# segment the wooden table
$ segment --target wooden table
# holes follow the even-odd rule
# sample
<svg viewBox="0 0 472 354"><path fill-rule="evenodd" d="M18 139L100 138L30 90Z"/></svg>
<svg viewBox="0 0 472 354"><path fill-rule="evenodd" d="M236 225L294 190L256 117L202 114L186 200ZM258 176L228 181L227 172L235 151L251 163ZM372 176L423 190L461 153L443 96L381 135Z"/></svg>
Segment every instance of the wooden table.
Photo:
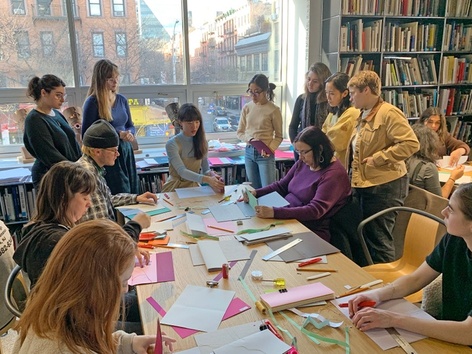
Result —
<svg viewBox="0 0 472 354"><path fill-rule="evenodd" d="M204 266L193 267L188 249L172 249L175 278L175 282L160 283L137 286L137 290L144 330L145 334L155 334L158 314L146 300L151 295L167 312L188 284L206 287L206 281L214 278L219 272L209 273ZM252 281L250 274L252 270L261 270L266 278L284 277L288 288L307 284L306 277L317 273L295 271L297 264L271 261L265 262L261 258L273 250L264 244L249 246L250 250L258 250L245 278L247 284L256 297L272 286L271 284ZM336 269L339 271L319 280L338 294L346 291L344 285L356 286L374 280L374 278L342 254L338 253L327 256L329 264L318 264L313 267ZM231 270L228 279L220 279L219 289L232 290L243 300L250 305L251 309L221 322L219 329L268 318L257 310L238 278L247 261L238 261ZM363 333L353 327L349 320L330 303L326 305L302 309L306 313L319 313L331 321L343 321L350 326L350 339L351 353L379 353L383 351ZM316 345L290 323L280 314L276 312L275 316L280 325L297 338L299 353L345 353L344 349L337 345L324 343ZM424 339L411 345L420 353L459 353L472 352L470 348L432 339ZM218 202L222 195L206 198L178 199L176 193L168 193L177 213L182 213L185 207L201 208ZM163 326L163 331L177 339L174 351L188 349L196 346L193 336L181 339L171 327ZM268 226L274 220L254 218L249 220L243 220L243 226L234 226L239 229ZM324 328L315 333L324 336L344 341L344 324L340 329ZM171 242L184 243L190 239L180 234L179 230L186 225L182 223L169 232ZM308 231L305 227L296 220L284 220L283 226L292 229L293 233ZM299 317L286 310L285 312L298 323L302 323ZM399 348L392 348L386 353L405 353ZM166 252L170 249L160 248L156 252ZM161 198L160 203L170 208L169 203L164 203ZM152 217L158 219L168 214ZM203 209L195 209L196 214Z"/></svg>

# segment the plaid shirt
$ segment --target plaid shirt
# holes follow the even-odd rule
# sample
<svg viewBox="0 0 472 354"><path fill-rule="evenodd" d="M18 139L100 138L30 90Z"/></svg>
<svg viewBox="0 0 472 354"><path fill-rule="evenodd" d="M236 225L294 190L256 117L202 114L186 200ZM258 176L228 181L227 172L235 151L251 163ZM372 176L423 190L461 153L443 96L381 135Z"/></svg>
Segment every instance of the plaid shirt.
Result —
<svg viewBox="0 0 472 354"><path fill-rule="evenodd" d="M115 220L115 214L114 207L132 204L136 204L137 195L134 194L122 193L116 195L112 195L104 177L105 169L98 166L90 156L84 154L77 162L90 171L96 176L97 187L94 193L91 194L91 206L83 217L79 221L79 223L89 220L108 218L108 219Z"/></svg>

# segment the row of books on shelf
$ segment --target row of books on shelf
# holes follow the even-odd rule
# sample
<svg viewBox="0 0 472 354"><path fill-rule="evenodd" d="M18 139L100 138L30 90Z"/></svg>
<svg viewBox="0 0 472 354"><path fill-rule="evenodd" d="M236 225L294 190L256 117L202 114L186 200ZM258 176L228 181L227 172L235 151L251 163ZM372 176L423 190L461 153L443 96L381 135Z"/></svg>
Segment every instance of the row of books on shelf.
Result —
<svg viewBox="0 0 472 354"><path fill-rule="evenodd" d="M461 51L463 50L468 51L472 50L472 24L457 23L454 21L451 23L446 23L444 31L443 51Z"/></svg>
<svg viewBox="0 0 472 354"><path fill-rule="evenodd" d="M386 24L384 36L385 38L385 43L384 50L387 52L405 52L428 51L435 51L437 47L438 35L438 24L434 23L425 24L421 24L415 21L416 22L400 23L396 23L390 22Z"/></svg>
<svg viewBox="0 0 472 354"><path fill-rule="evenodd" d="M385 57L382 63L382 84L385 86L398 86L411 85L434 84L438 83L435 60L433 56L425 56L417 58L413 57Z"/></svg>
<svg viewBox="0 0 472 354"><path fill-rule="evenodd" d="M459 17L472 17L472 0L448 0L448 5L446 11L446 16Z"/></svg>
<svg viewBox="0 0 472 354"><path fill-rule="evenodd" d="M168 177L168 172L158 172L160 173L139 174L139 184L140 192L143 193L147 191L154 193L160 193L162 190L162 188Z"/></svg>
<svg viewBox="0 0 472 354"><path fill-rule="evenodd" d="M446 116L462 114L472 114L472 91L469 89L445 88L444 89L440 89L439 93L438 106Z"/></svg>
<svg viewBox="0 0 472 354"><path fill-rule="evenodd" d="M365 51L372 52L379 51L381 47L382 33L382 20L377 20L364 23L363 19L359 19L342 24L340 30L340 51L353 51L358 52Z"/></svg>
<svg viewBox="0 0 472 354"><path fill-rule="evenodd" d="M472 138L471 133L472 125L472 121L461 120L456 116L450 116L446 118L448 126L448 129L452 136L456 138L465 142L470 145Z"/></svg>
<svg viewBox="0 0 472 354"><path fill-rule="evenodd" d="M17 185L11 185L0 187L0 211L1 213L0 218L6 222L24 221L28 221L33 210L34 210L36 197L35 191L31 185L27 184L19 184Z"/></svg>
<svg viewBox="0 0 472 354"><path fill-rule="evenodd" d="M472 83L472 55L467 55L462 57L446 56L442 57L441 70L441 83L446 84Z"/></svg>
<svg viewBox="0 0 472 354"><path fill-rule="evenodd" d="M443 0L342 0L342 14L347 15L376 15L399 16L440 16L440 5ZM463 12L468 13L465 9L468 6L464 5ZM469 2L471 1L465 0L463 2Z"/></svg>
<svg viewBox="0 0 472 354"><path fill-rule="evenodd" d="M364 60L361 55L354 57L341 57L341 71L347 74L351 77L356 74L360 71L366 70L370 70L375 71L375 66L374 61L370 59Z"/></svg>
<svg viewBox="0 0 472 354"><path fill-rule="evenodd" d="M401 109L407 118L416 118L420 116L424 110L431 106L435 106L437 102L437 90L433 89L423 89L421 93L416 93L410 92L406 90L386 90L382 91L382 96L384 100Z"/></svg>

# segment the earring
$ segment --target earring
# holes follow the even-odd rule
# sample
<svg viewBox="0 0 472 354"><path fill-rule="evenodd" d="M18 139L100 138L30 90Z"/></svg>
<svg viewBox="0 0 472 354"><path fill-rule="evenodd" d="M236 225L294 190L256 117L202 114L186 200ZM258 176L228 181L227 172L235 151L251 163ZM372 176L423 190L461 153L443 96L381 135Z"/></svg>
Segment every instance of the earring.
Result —
<svg viewBox="0 0 472 354"><path fill-rule="evenodd" d="M320 154L319 163L323 163L324 161L324 156Z"/></svg>

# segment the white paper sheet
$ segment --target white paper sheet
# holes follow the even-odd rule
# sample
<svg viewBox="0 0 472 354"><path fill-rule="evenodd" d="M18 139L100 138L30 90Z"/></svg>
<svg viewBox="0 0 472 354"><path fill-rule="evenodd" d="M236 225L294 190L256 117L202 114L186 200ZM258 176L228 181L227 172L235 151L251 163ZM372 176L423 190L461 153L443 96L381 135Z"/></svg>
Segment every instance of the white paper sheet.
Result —
<svg viewBox="0 0 472 354"><path fill-rule="evenodd" d="M433 317L413 304L404 299L397 299L393 300L387 301L375 306L377 308L408 315L412 317L435 320ZM388 332L382 328L370 330L363 332L372 339L382 350L386 350L398 346L398 344ZM426 336L401 329L395 328L398 332L406 341L410 343L426 338ZM342 308L337 305L346 302L350 299L358 295L354 294L355 295L348 296L338 299L332 301L343 314L350 320L348 308Z"/></svg>
<svg viewBox="0 0 472 354"><path fill-rule="evenodd" d="M192 285L187 286L173 305L162 319L161 323L167 325L176 326L204 331L215 331L218 327L227 309L236 292L231 291L205 287L201 287Z"/></svg>
<svg viewBox="0 0 472 354"><path fill-rule="evenodd" d="M199 197L212 196L216 194L210 186L199 186L201 187L180 188L176 189L175 191L180 199Z"/></svg>
<svg viewBox="0 0 472 354"><path fill-rule="evenodd" d="M443 158L438 160L436 160L436 163L439 167L447 169L451 169L451 170L455 168L455 166L450 166L450 156L443 156ZM468 157L469 156L461 156L458 161L457 165L461 165L465 163L467 161Z"/></svg>
<svg viewBox="0 0 472 354"><path fill-rule="evenodd" d="M273 333L268 330L263 330L240 339L236 341L214 350L214 354L251 354L255 353L262 354L282 354L288 351L291 347L276 337Z"/></svg>
<svg viewBox="0 0 472 354"><path fill-rule="evenodd" d="M187 214L187 220L186 220L188 231L191 234L195 236L201 236L207 234L206 226L201 216L196 214L188 213Z"/></svg>
<svg viewBox="0 0 472 354"><path fill-rule="evenodd" d="M289 205L290 203L279 194L279 193L275 191L265 195L258 198L257 197L258 205L262 206L277 207L281 207Z"/></svg>
<svg viewBox="0 0 472 354"><path fill-rule="evenodd" d="M197 344L201 354L211 354L214 349L218 348L254 333L260 332L261 321L257 321L234 326L225 328L212 332L196 334L194 338Z"/></svg>
<svg viewBox="0 0 472 354"><path fill-rule="evenodd" d="M221 240L221 238L219 242L214 241L210 241L218 245L226 260L228 261L245 260L249 259L249 250L235 239ZM192 264L195 266L206 264L205 262L199 245L203 240L194 245L192 243L189 248L192 261ZM218 265L215 261L215 266L217 266L221 269L222 262ZM210 254L210 258L212 257Z"/></svg>
<svg viewBox="0 0 472 354"><path fill-rule="evenodd" d="M447 182L447 181L450 177L450 173L448 172L444 172L440 171L439 174L439 181L443 183ZM470 183L472 180L472 178L469 176L462 176L462 177L456 180L455 183L456 184Z"/></svg>
<svg viewBox="0 0 472 354"><path fill-rule="evenodd" d="M217 222L222 222L238 220L249 219L251 216L246 216L243 212L239 207L238 204L232 203L228 205L215 205L210 207L209 209Z"/></svg>

